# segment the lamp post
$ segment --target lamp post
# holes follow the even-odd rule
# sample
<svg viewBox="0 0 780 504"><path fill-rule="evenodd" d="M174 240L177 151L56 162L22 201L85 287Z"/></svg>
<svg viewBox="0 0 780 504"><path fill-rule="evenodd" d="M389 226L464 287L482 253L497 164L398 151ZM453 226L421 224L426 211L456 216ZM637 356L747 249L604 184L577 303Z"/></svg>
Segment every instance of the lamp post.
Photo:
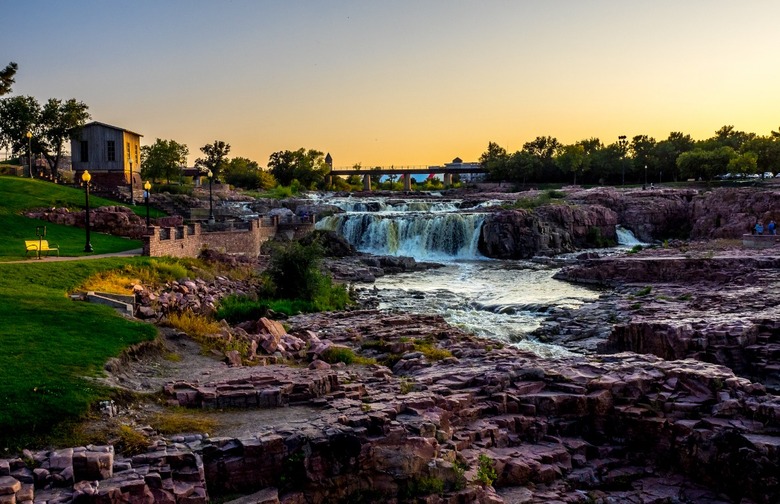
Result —
<svg viewBox="0 0 780 504"><path fill-rule="evenodd" d="M131 205L135 206L134 192L133 183L133 162L132 157L131 155L129 159L130 173L130 193Z"/></svg>
<svg viewBox="0 0 780 504"><path fill-rule="evenodd" d="M147 180L143 186L145 190L144 193L144 197L146 205L146 219L147 233L150 226L149 205L150 196L151 183Z"/></svg>
<svg viewBox="0 0 780 504"><path fill-rule="evenodd" d="M81 178L84 183L85 187L85 200L86 204L85 217L85 222L86 240L85 245L84 252L92 252L93 250L90 240L90 219L89 196L89 188L91 176L87 170L85 170L82 175Z"/></svg>
<svg viewBox="0 0 780 504"><path fill-rule="evenodd" d="M621 157L622 179L622 185L625 185L625 161L624 163L625 150L627 143L626 136L621 134L618 138L618 144L620 149Z"/></svg>
<svg viewBox="0 0 780 504"><path fill-rule="evenodd" d="M209 201L210 203L209 222L213 224L215 220L213 210L213 195L212 190L213 176L213 172L210 170L208 170L207 175L209 178Z"/></svg>
<svg viewBox="0 0 780 504"><path fill-rule="evenodd" d="M645 170L645 186L647 186L647 172L648 166L646 165L644 166Z"/></svg>
<svg viewBox="0 0 780 504"><path fill-rule="evenodd" d="M28 158L29 172L30 178L33 178L32 157L31 147L31 143L32 133L29 131L26 132L26 137L28 140Z"/></svg>

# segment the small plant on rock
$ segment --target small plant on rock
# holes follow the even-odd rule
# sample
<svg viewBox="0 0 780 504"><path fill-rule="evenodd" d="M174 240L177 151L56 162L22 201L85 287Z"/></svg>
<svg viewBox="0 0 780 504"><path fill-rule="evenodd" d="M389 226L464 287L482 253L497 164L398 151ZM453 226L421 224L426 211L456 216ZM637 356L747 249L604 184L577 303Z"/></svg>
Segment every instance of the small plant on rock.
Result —
<svg viewBox="0 0 780 504"><path fill-rule="evenodd" d="M476 480L484 486L490 486L497 478L497 474L495 468L494 468L492 459L485 454L480 454L478 458L478 463Z"/></svg>

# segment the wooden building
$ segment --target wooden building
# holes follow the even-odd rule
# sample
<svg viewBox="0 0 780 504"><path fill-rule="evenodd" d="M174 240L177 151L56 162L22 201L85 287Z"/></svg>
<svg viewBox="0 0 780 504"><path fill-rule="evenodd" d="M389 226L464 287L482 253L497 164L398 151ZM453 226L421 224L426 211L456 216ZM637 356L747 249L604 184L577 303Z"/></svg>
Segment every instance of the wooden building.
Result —
<svg viewBox="0 0 780 504"><path fill-rule="evenodd" d="M88 170L92 176L93 183L108 187L122 186L131 184L131 178L136 189L140 189L142 184L140 176L140 140L142 135L122 128L95 121L83 126L79 134L71 139L71 152L72 166L76 179L79 180L84 170Z"/></svg>

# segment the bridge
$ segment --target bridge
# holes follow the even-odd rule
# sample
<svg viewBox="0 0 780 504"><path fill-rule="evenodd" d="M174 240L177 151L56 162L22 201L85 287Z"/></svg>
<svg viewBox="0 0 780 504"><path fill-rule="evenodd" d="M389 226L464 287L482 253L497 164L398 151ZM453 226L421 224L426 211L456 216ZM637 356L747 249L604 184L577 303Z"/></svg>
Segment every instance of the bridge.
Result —
<svg viewBox="0 0 780 504"><path fill-rule="evenodd" d="M327 176L326 181L327 186L330 187L332 182L332 176L347 176L356 175L363 176L363 187L365 191L371 191L371 176L398 175L403 176L404 186L404 191L411 191L411 175L419 175L444 174L444 186L449 188L452 184L452 175L457 174L483 174L488 172L480 167L478 163L461 163L442 166L433 166L414 168L404 167L345 169L332 169Z"/></svg>

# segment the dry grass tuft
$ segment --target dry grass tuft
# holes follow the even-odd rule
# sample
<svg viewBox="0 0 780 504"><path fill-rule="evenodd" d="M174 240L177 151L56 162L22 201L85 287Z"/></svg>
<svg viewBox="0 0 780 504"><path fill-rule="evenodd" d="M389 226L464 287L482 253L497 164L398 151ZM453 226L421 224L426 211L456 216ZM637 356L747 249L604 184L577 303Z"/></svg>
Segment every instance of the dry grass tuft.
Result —
<svg viewBox="0 0 780 504"><path fill-rule="evenodd" d="M191 411L186 411L175 408L159 414L149 419L149 423L154 429L163 434L167 435L187 433L206 433L213 432L217 425L216 419L210 418L205 414Z"/></svg>
<svg viewBox="0 0 780 504"><path fill-rule="evenodd" d="M168 320L171 326L180 330L192 337L198 339L202 339L207 336L215 334L219 332L221 328L220 324L204 316L194 314L187 312L177 313L169 315Z"/></svg>

